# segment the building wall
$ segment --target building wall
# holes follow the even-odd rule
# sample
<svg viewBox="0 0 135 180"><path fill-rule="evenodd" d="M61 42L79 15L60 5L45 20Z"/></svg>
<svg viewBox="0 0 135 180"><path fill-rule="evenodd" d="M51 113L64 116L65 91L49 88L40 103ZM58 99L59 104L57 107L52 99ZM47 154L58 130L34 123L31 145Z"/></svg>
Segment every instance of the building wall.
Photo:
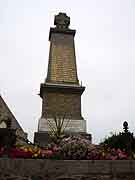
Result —
<svg viewBox="0 0 135 180"><path fill-rule="evenodd" d="M122 160L110 161L108 160L104 161L98 160L100 161L76 160L56 160L26 159L0 159L0 180L134 180L135 178L135 161Z"/></svg>
<svg viewBox="0 0 135 180"><path fill-rule="evenodd" d="M0 114L4 114L4 116L9 117L11 120L11 129L19 129L23 131L22 127L20 125L11 111L6 103L1 96L0 94Z"/></svg>

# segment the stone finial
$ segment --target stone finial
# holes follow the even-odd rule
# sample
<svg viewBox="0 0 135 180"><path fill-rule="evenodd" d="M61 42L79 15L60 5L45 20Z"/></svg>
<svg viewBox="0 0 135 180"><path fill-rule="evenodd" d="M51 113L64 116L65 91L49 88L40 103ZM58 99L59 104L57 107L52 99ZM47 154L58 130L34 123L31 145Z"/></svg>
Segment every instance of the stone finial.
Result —
<svg viewBox="0 0 135 180"><path fill-rule="evenodd" d="M56 28L64 30L62 29L68 29L68 28L70 24L70 17L67 16L66 13L59 13L59 14L55 16L54 25L56 25Z"/></svg>
<svg viewBox="0 0 135 180"><path fill-rule="evenodd" d="M124 121L123 126L124 132L127 133L128 133L128 128L129 130L128 126L128 122L126 121Z"/></svg>

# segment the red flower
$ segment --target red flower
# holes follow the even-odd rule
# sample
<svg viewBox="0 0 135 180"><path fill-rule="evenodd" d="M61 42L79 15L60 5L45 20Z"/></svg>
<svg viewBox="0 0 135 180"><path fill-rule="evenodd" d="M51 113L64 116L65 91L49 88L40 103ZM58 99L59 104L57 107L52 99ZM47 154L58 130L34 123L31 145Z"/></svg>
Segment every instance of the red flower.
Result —
<svg viewBox="0 0 135 180"><path fill-rule="evenodd" d="M20 149L12 148L9 153L9 157L12 158L32 158L32 153L30 152L24 152L24 151Z"/></svg>

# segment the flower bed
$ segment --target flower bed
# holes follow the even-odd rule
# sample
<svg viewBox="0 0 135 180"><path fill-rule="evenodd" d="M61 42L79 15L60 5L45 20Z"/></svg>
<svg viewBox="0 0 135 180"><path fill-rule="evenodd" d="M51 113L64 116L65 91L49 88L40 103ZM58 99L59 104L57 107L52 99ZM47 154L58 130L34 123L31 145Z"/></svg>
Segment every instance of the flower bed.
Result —
<svg viewBox="0 0 135 180"><path fill-rule="evenodd" d="M96 145L89 143L89 141L80 137L70 137L68 138L64 138L59 145L57 145L53 143L44 148L39 147L30 145L13 147L7 150L6 148L2 147L0 149L0 157L2 157L6 155L10 158L34 158L53 159L57 159L76 160L84 160L82 159L91 160L124 160L135 159L135 152L130 153L130 154L125 152L124 150L118 149L113 149L104 147L101 145Z"/></svg>

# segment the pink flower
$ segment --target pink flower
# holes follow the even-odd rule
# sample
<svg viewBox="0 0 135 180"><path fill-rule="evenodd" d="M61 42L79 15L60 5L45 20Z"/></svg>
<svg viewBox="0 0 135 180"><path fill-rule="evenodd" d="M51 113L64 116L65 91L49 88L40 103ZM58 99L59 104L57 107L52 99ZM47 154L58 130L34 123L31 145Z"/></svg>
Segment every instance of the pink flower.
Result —
<svg viewBox="0 0 135 180"><path fill-rule="evenodd" d="M3 154L5 149L3 148L5 147L1 147L0 150L0 155L2 155Z"/></svg>
<svg viewBox="0 0 135 180"><path fill-rule="evenodd" d="M52 156L53 152L52 150L46 150L42 149L41 152L42 157L48 157L48 158Z"/></svg>
<svg viewBox="0 0 135 180"><path fill-rule="evenodd" d="M58 152L60 148L56 146L54 146L52 150L54 151L52 152Z"/></svg>
<svg viewBox="0 0 135 180"><path fill-rule="evenodd" d="M110 159L113 160L117 160L117 156L111 156Z"/></svg>

